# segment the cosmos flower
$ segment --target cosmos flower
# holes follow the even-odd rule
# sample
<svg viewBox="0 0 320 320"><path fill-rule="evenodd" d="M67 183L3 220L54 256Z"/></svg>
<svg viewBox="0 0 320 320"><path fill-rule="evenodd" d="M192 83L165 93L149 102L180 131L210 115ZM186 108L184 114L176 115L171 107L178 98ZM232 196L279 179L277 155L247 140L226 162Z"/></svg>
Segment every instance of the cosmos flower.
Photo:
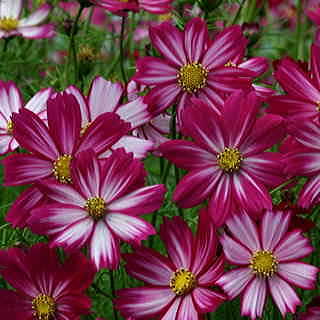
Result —
<svg viewBox="0 0 320 320"><path fill-rule="evenodd" d="M225 95L230 93L237 89L250 89L252 78L258 74L254 71L236 66L230 65L230 61L243 53L247 43L246 39L243 35L240 26L232 26L225 29L215 37L213 41L209 38L207 26L204 21L199 18L193 18L187 24L182 33L169 22L165 22L157 26L150 28L150 36L152 44L161 54L164 58L146 57L137 60L137 72L133 78L137 82L153 87L145 98L146 103L150 105L156 113L160 113L173 104L177 102L179 115L183 110L187 101L195 96L216 107L222 107ZM265 58L256 58L256 63L261 62L265 65Z"/></svg>
<svg viewBox="0 0 320 320"><path fill-rule="evenodd" d="M220 239L227 261L240 267L225 273L217 282L232 299L242 293L241 315L255 319L262 316L267 293L270 292L274 302L284 317L287 312L294 313L296 308L301 302L291 285L306 289L314 289L319 269L299 260L310 254L313 250L309 243L308 239L301 235L301 230L297 229L287 232L290 220L290 214L286 213L267 211L264 215L259 226L254 223L247 214L235 215L228 220L226 224L232 235L223 234Z"/></svg>
<svg viewBox="0 0 320 320"><path fill-rule="evenodd" d="M146 283L146 286L119 290L117 293L118 297L115 301L116 307L124 317L134 316L137 320L160 319L200 319L203 314L214 311L225 299L225 295L217 291L213 291L211 287L216 284L222 274L224 266L224 260L222 256L216 259L216 249L217 245L215 229L211 227L206 213L202 210L201 217L196 236L193 235L191 230L181 217L175 217L171 220L165 218L160 230L160 237L166 246L168 257L161 255L152 249L140 247L134 253L123 256L127 262L126 271L132 276Z"/></svg>
<svg viewBox="0 0 320 320"><path fill-rule="evenodd" d="M47 235L52 237L52 245L61 246L68 250L78 249L88 244L90 248L90 256L97 269L104 268L118 268L120 256L119 240L137 244L155 231L151 224L137 216L152 212L160 208L164 197L165 189L163 185L156 185L143 187L145 175L145 171L141 162L133 158L132 154L126 154L122 149L114 151L107 159L98 160L93 150L88 150L79 154L74 161L72 175L73 185L61 184L52 180L43 181L40 186L44 194L54 202L34 209L28 222L33 232Z"/></svg>
<svg viewBox="0 0 320 320"><path fill-rule="evenodd" d="M318 119L319 115L320 105L320 46L315 44L311 45L310 72L307 72L300 67L299 63L290 58L283 58L277 65L274 75L277 80L285 91L286 94L271 97L268 101L270 105L268 109L268 112L281 115L287 117L291 120L308 119Z"/></svg>
<svg viewBox="0 0 320 320"><path fill-rule="evenodd" d="M33 112L38 115L40 119L44 120L47 118L46 109L46 104L48 99L52 93L52 88L42 89L37 93L24 105L21 95L20 91L12 81L4 82L0 80L0 154L5 154L14 151L19 145L16 139L12 136L13 130L13 123L11 117L14 112L19 112L20 108L25 108Z"/></svg>
<svg viewBox="0 0 320 320"><path fill-rule="evenodd" d="M25 320L47 320L51 319L80 320L80 315L89 314L91 304L89 298L85 295L85 291L90 285L93 280L95 270L92 264L79 252L68 257L62 265L54 249L50 249L46 244L41 243L25 250L14 248L0 251L0 273L3 277L15 290L0 289L0 301L1 315L4 319Z"/></svg>
<svg viewBox="0 0 320 320"><path fill-rule="evenodd" d="M272 209L272 200L268 192L268 188L281 184L284 178L282 173L284 164L280 153L265 151L283 138L285 131L282 118L275 115L267 115L257 118L259 110L259 102L254 92L247 95L243 92L235 92L227 99L220 114L211 107L198 99L194 99L182 115L181 130L184 135L194 140L174 140L166 142L159 147L159 151L167 158L178 166L190 172L180 180L173 194L173 199L180 207L189 208L197 205L209 198L209 212L215 224L221 227L229 214L242 208L254 215L263 208Z"/></svg>
<svg viewBox="0 0 320 320"><path fill-rule="evenodd" d="M91 0L91 2L106 9L111 12L116 13L123 13L127 11L131 10L136 12L140 10L144 10L154 14L163 14L167 13L171 11L171 4L174 0L115 0Z"/></svg>
<svg viewBox="0 0 320 320"><path fill-rule="evenodd" d="M6 38L14 36L21 36L32 39L47 38L53 37L55 35L52 24L47 24L39 26L47 17L51 9L51 6L47 4L43 5L29 16L30 17L24 18L20 18L22 8L23 0L0 0L0 38Z"/></svg>

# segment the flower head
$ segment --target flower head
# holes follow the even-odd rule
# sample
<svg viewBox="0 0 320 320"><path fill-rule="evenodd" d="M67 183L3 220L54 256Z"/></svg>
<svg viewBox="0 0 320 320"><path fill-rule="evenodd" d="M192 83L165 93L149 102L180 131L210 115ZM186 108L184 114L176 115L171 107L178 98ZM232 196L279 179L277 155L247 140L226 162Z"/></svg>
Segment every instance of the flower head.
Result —
<svg viewBox="0 0 320 320"><path fill-rule="evenodd" d="M61 319L69 320L80 319L80 315L88 314L90 310L90 301L84 292L89 286L93 280L94 274L94 266L80 253L72 254L62 265L55 251L44 244L38 244L26 250L22 250L16 248L0 251L0 273L9 284L16 289L16 291L3 289L0 290L0 305L2 318L19 320L30 319L40 320Z"/></svg>
<svg viewBox="0 0 320 320"><path fill-rule="evenodd" d="M232 264L240 266L240 268L233 269L222 276L217 282L225 291L231 300L242 293L242 315L255 319L262 316L267 293L269 290L273 299L283 316L288 312L294 313L296 308L301 302L291 285L295 285L304 289L314 289L318 268L298 261L311 253L313 249L306 238L301 235L301 230L296 229L288 232L290 213L266 211L258 227L247 214L235 215L226 222L232 236L224 234L220 239L227 260Z"/></svg>
<svg viewBox="0 0 320 320"><path fill-rule="evenodd" d="M178 313L182 319L199 319L200 315L213 311L225 300L224 294L212 290L211 286L215 285L222 274L224 263L223 257L216 258L216 248L217 244L214 228L208 227L208 218L205 210L200 214L201 220L195 238L192 234L191 230L180 217L175 217L171 220L165 218L160 230L160 236L166 247L168 253L168 257L161 255L152 249L144 248L139 248L132 254L125 254L127 272L132 276L146 283L145 287L132 288L119 290L116 306L124 317L132 316L136 319L146 320L151 318L162 319L166 318L175 320Z"/></svg>

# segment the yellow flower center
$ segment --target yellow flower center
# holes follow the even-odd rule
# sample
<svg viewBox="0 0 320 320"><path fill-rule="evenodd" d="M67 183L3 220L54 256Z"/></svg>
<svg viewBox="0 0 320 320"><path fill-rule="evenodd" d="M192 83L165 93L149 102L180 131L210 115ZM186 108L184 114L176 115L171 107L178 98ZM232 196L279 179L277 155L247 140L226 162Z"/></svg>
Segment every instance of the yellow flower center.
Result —
<svg viewBox="0 0 320 320"><path fill-rule="evenodd" d="M254 273L260 276L269 277L271 277L277 270L278 261L277 260L275 256L271 251L267 250L261 250L254 252L250 260L250 267Z"/></svg>
<svg viewBox="0 0 320 320"><path fill-rule="evenodd" d="M72 155L65 154L65 155L58 157L58 158L53 164L53 173L55 177L59 182L64 183L70 183L72 182L71 175L70 164L72 159Z"/></svg>
<svg viewBox="0 0 320 320"><path fill-rule="evenodd" d="M234 63L230 60L223 66L228 67L237 67L237 64Z"/></svg>
<svg viewBox="0 0 320 320"><path fill-rule="evenodd" d="M14 127L12 120L9 120L7 123L7 133L10 135L12 135L13 131L13 127Z"/></svg>
<svg viewBox="0 0 320 320"><path fill-rule="evenodd" d="M17 27L19 23L17 19L12 18L8 17L3 17L5 18L0 19L0 29L7 31L15 30Z"/></svg>
<svg viewBox="0 0 320 320"><path fill-rule="evenodd" d="M183 90L188 92L190 93L194 93L205 86L207 81L208 70L203 67L200 63L197 63L193 62L195 63L190 63L185 65L181 67L177 75L178 83Z"/></svg>
<svg viewBox="0 0 320 320"><path fill-rule="evenodd" d="M39 320L49 320L54 319L54 314L56 309L56 305L54 299L51 297L47 295L43 294L39 294L37 297L32 300L32 309L34 310L33 315Z"/></svg>
<svg viewBox="0 0 320 320"><path fill-rule="evenodd" d="M240 152L235 148L231 148L225 147L224 150L217 155L217 162L220 168L226 172L231 172L239 170L243 158Z"/></svg>
<svg viewBox="0 0 320 320"><path fill-rule="evenodd" d="M85 125L83 126L85 127L82 127L80 132L80 136L83 136L84 135L86 131L89 127L91 124L91 122L89 122Z"/></svg>
<svg viewBox="0 0 320 320"><path fill-rule="evenodd" d="M89 214L93 219L98 220L105 216L106 212L106 204L105 200L100 197L94 197L90 198L86 201L85 208Z"/></svg>
<svg viewBox="0 0 320 320"><path fill-rule="evenodd" d="M196 285L197 284L195 275L187 269L181 268L174 272L170 280L170 281L169 285L171 289L175 294L180 296L189 293Z"/></svg>
<svg viewBox="0 0 320 320"><path fill-rule="evenodd" d="M320 111L320 101L316 101L317 106L316 107L316 111Z"/></svg>

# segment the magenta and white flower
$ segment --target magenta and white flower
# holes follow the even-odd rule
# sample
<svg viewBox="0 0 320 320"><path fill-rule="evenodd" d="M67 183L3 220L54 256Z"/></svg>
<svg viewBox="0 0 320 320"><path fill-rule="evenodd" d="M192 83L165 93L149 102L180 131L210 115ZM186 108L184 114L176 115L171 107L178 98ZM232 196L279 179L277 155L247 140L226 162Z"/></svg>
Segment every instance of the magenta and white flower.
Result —
<svg viewBox="0 0 320 320"><path fill-rule="evenodd" d="M92 150L88 150L79 154L74 161L72 172L73 185L61 184L52 180L43 181L39 187L54 203L39 207L33 210L28 223L34 232L52 237L52 246L61 246L68 250L79 249L88 244L90 248L90 256L97 269L104 268L117 268L120 260L119 240L137 244L142 240L155 233L155 229L147 222L137 216L155 211L160 208L164 197L165 189L164 185L156 185L143 187L145 174L142 163L138 160L133 158L132 154L126 154L122 149L114 151L110 157L99 160Z"/></svg>
<svg viewBox="0 0 320 320"><path fill-rule="evenodd" d="M259 110L259 101L254 92L247 95L243 92L235 92L227 99L220 113L199 99L193 99L191 103L182 114L181 131L186 136L191 137L194 141L184 140L175 140L169 141L160 146L159 150L163 155L178 166L190 172L181 179L174 192L173 199L180 207L189 208L197 205L209 198L209 212L214 222L218 226L223 225L228 215L242 208L253 214L257 214L263 208L272 209L272 200L267 189L277 186L284 181L282 155L276 152L265 152L284 137L285 131L283 119L276 115L267 115L257 118Z"/></svg>
<svg viewBox="0 0 320 320"><path fill-rule="evenodd" d="M5 38L15 36L22 36L26 38L34 39L45 38L50 38L55 35L54 28L52 24L48 24L40 25L47 17L51 9L51 6L47 4L42 5L41 7L27 17L25 18L20 18L21 14L23 2L23 0L0 0L0 38Z"/></svg>
<svg viewBox="0 0 320 320"><path fill-rule="evenodd" d="M115 306L125 318L132 317L139 320L160 319L187 319L197 320L202 319L203 314L214 311L225 299L225 295L211 288L217 283L223 272L224 264L224 256L216 257L217 241L215 231L210 225L209 218L204 210L200 214L200 221L196 236L193 236L191 229L180 217L175 217L171 220L165 218L160 230L160 236L166 247L168 257L160 254L152 249L142 247L135 250L135 252L124 256L127 263L126 270L132 276L147 284L143 287L122 289L117 292L118 296L115 302Z"/></svg>
<svg viewBox="0 0 320 320"><path fill-rule="evenodd" d="M47 116L46 111L46 107L47 101L50 96L52 92L52 88L42 89L37 93L24 105L20 90L16 86L12 81L5 82L0 80L0 155L5 154L13 151L20 145L17 141L13 136L13 123L11 117L14 112L19 112L20 108L25 108L33 112L38 115L41 120L46 120Z"/></svg>
<svg viewBox="0 0 320 320"><path fill-rule="evenodd" d="M0 251L0 273L3 277L15 290L0 289L0 302L1 316L3 319L26 320L43 320L50 319L79 320L81 315L89 314L91 304L89 298L85 295L85 291L90 285L93 280L95 272L94 267L82 253L78 252L68 257L63 264L59 261L59 257L54 249L51 249L46 245L42 243L24 250L15 248Z"/></svg>
<svg viewBox="0 0 320 320"><path fill-rule="evenodd" d="M298 261L310 254L313 250L307 238L303 237L301 230L296 229L288 231L291 213L266 211L259 226L247 214L235 215L226 222L228 228L232 235L224 234L220 239L226 258L231 264L240 266L224 274L217 282L221 286L231 300L242 293L241 308L241 314L254 320L262 315L268 291L270 292L274 302L284 317L287 312L295 313L296 307L302 303L291 285L306 289L314 289L319 269L306 263Z"/></svg>
<svg viewBox="0 0 320 320"><path fill-rule="evenodd" d="M151 91L146 95L145 100L153 109L158 114L175 103L178 103L178 114L180 114L191 97L198 97L216 108L222 107L224 102L224 96L229 94L238 89L250 90L252 80L258 73L252 70L231 65L230 61L243 53L247 43L246 39L243 35L240 26L231 26L219 33L213 41L209 38L206 24L201 18L194 18L187 23L184 32L180 31L169 22L165 22L157 26L150 28L150 36L152 44L161 54L165 58L147 57L139 59L137 63L137 72L133 78L137 82L152 87ZM259 61L265 66L266 58L256 58L255 63L259 70Z"/></svg>

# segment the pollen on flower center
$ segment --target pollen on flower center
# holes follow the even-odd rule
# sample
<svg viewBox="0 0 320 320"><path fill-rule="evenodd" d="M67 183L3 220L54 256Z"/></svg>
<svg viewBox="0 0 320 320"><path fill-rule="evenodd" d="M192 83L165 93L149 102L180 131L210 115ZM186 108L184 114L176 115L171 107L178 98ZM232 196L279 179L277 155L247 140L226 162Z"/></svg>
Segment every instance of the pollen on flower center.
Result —
<svg viewBox="0 0 320 320"><path fill-rule="evenodd" d="M194 274L188 270L183 268L181 268L174 272L170 280L170 281L169 285L172 291L177 295L184 295L190 292L196 285L196 278Z"/></svg>
<svg viewBox="0 0 320 320"><path fill-rule="evenodd" d="M231 172L239 170L243 158L241 154L238 149L225 147L224 150L217 155L217 162L220 168L226 172Z"/></svg>
<svg viewBox="0 0 320 320"><path fill-rule="evenodd" d="M17 27L19 23L18 20L10 17L5 17L1 19L0 20L0 29L7 31L15 30Z"/></svg>
<svg viewBox="0 0 320 320"><path fill-rule="evenodd" d="M237 64L234 63L230 60L223 66L228 67L237 67Z"/></svg>
<svg viewBox="0 0 320 320"><path fill-rule="evenodd" d="M10 136L13 132L13 128L14 126L12 120L9 120L7 123L7 132Z"/></svg>
<svg viewBox="0 0 320 320"><path fill-rule="evenodd" d="M82 127L80 132L80 136L83 136L89 127L90 127L91 123L92 122L88 122L88 123L83 126L85 127Z"/></svg>
<svg viewBox="0 0 320 320"><path fill-rule="evenodd" d="M186 64L185 65L181 67L177 75L178 83L183 90L188 92L190 93L194 93L205 86L207 81L208 70L201 65L200 63L194 63L196 62L192 63Z"/></svg>
<svg viewBox="0 0 320 320"><path fill-rule="evenodd" d="M104 199L100 197L96 196L98 197L94 197L90 198L86 201L85 208L90 216L96 220L98 220L105 216L106 212L106 203Z"/></svg>
<svg viewBox="0 0 320 320"><path fill-rule="evenodd" d="M319 111L320 111L320 101L316 101L317 107L316 105L316 110Z"/></svg>
<svg viewBox="0 0 320 320"><path fill-rule="evenodd" d="M53 298L47 295L43 294L40 294L32 300L32 309L34 310L33 315L39 320L49 320L54 319L54 315L56 308L56 304Z"/></svg>
<svg viewBox="0 0 320 320"><path fill-rule="evenodd" d="M71 155L65 154L65 155L58 157L58 158L53 164L53 173L55 177L59 182L64 183L71 183L72 181L71 177L70 164L72 157Z"/></svg>
<svg viewBox="0 0 320 320"><path fill-rule="evenodd" d="M260 250L253 253L253 254L250 260L250 267L254 273L260 276L271 277L277 270L278 261L277 260L275 256L271 251L267 250Z"/></svg>

